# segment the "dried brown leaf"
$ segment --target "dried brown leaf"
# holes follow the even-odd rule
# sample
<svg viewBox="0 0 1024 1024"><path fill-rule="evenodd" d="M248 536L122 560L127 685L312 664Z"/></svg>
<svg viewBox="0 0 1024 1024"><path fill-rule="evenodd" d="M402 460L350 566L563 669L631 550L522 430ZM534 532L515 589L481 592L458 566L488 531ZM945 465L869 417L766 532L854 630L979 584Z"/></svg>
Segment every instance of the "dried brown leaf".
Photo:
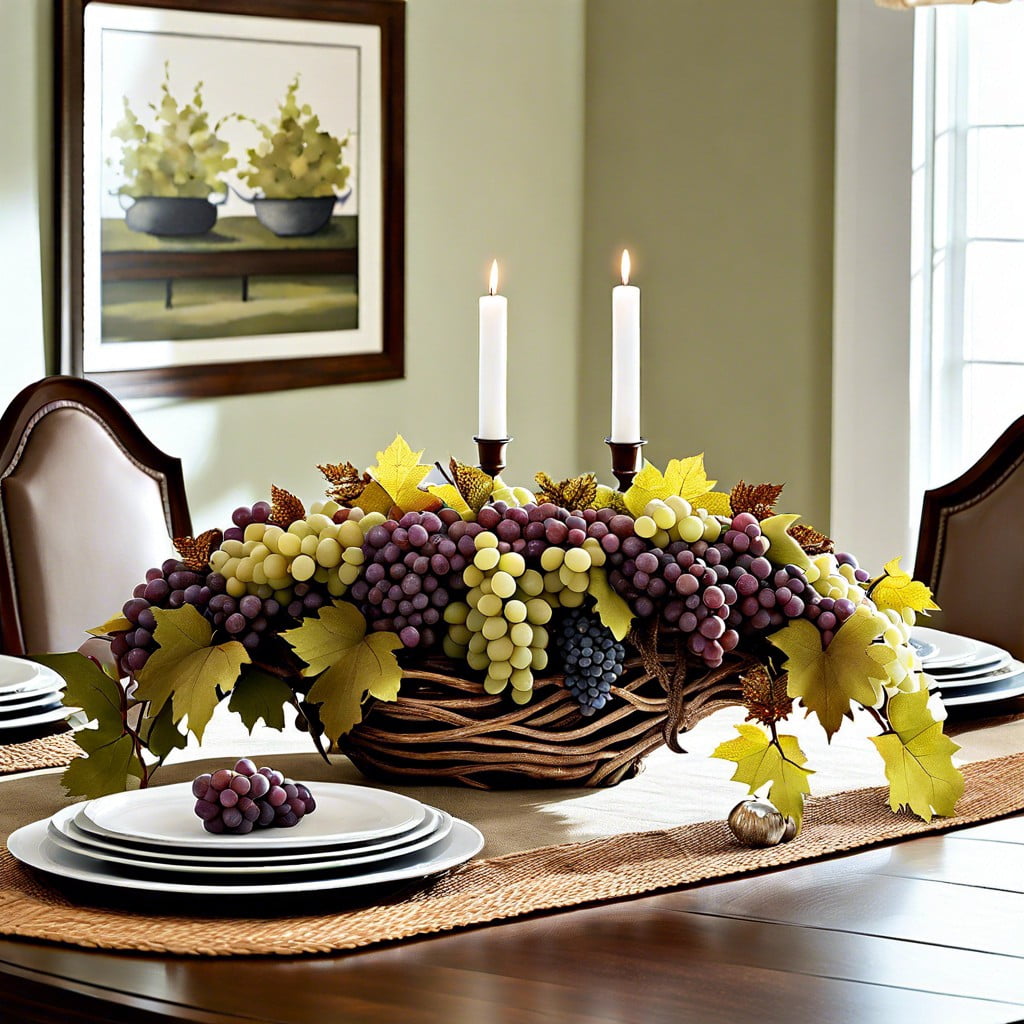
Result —
<svg viewBox="0 0 1024 1024"><path fill-rule="evenodd" d="M195 538L189 537L173 538L173 544L186 567L193 571L198 571L208 568L210 555L212 551L220 545L223 536L220 530L212 529L204 532Z"/></svg>
<svg viewBox="0 0 1024 1024"><path fill-rule="evenodd" d="M834 552L834 541L809 525L799 524L790 527L788 531L808 555L816 555Z"/></svg>
<svg viewBox="0 0 1024 1024"><path fill-rule="evenodd" d="M343 505L351 506L355 504L371 481L369 473L361 473L357 467L349 462L335 464L325 464L317 466L330 485L326 491L327 497Z"/></svg>
<svg viewBox="0 0 1024 1024"><path fill-rule="evenodd" d="M593 507L597 501L598 486L595 474L591 473L556 481L544 472L538 472L535 477L539 489L537 495L538 503L550 502L561 507L571 510L580 510Z"/></svg>
<svg viewBox="0 0 1024 1024"><path fill-rule="evenodd" d="M783 485L777 485L766 483L755 485L748 484L741 480L733 488L730 494L730 504L734 515L744 512L748 512L754 515L760 520L767 518L773 514L775 505L783 489Z"/></svg>
<svg viewBox="0 0 1024 1024"><path fill-rule="evenodd" d="M305 518L305 508L301 501L294 495L282 488L272 485L271 490L272 507L269 519L272 523L286 530L293 522Z"/></svg>
<svg viewBox="0 0 1024 1024"><path fill-rule="evenodd" d="M788 673L784 673L774 678L763 665L757 665L741 676L743 699L748 712L746 721L755 720L765 725L770 725L788 717L793 708L793 701L787 692Z"/></svg>

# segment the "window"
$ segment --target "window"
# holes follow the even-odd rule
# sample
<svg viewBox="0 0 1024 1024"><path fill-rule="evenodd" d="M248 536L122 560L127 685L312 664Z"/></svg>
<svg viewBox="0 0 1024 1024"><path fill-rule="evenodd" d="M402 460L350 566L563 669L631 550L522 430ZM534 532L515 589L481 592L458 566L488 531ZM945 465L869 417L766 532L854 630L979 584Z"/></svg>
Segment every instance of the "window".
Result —
<svg viewBox="0 0 1024 1024"><path fill-rule="evenodd" d="M913 170L912 319L913 344L911 374L915 414L911 420L911 495L952 480L974 462L1024 409L1024 51L1024 4L920 11L916 13Z"/></svg>

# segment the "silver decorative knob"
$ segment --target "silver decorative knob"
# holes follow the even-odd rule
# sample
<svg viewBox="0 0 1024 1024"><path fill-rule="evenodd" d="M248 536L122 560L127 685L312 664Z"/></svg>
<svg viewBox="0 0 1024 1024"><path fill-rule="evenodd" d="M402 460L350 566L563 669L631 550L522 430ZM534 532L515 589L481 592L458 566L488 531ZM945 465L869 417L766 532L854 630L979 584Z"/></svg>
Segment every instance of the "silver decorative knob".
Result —
<svg viewBox="0 0 1024 1024"><path fill-rule="evenodd" d="M747 798L735 806L728 816L728 825L737 840L744 845L755 847L770 847L793 838L796 833L796 825L794 820L783 816L769 801L752 798Z"/></svg>

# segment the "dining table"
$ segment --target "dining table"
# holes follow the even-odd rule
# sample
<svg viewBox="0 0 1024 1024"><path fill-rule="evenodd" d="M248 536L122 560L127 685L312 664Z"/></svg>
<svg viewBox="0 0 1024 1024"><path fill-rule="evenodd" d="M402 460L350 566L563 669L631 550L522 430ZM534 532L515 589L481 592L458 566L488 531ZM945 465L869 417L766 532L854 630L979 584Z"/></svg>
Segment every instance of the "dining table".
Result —
<svg viewBox="0 0 1024 1024"><path fill-rule="evenodd" d="M862 843L852 849L802 855L797 847L777 863L756 860L718 877L672 885L656 874L650 890L611 898L588 890L587 858L580 853L577 892L561 906L531 910L347 949L265 954L214 949L172 953L89 947L88 941L44 941L6 931L0 939L0 1021L103 1021L142 1024L155 1021L321 1023L325 1021L448 1022L856 1021L1007 1022L1024 1018L1024 815L1009 812L975 823L955 818ZM689 790L717 794L692 811L697 818L738 799L744 788L728 781L728 765L695 768L738 719L727 711L710 716L695 729L685 757L663 750L648 774L655 776L670 764L681 795L663 825L683 817ZM1024 697L990 708L969 710L951 720L948 729L971 757L983 758L993 734L1024 750ZM842 744L820 753L820 781L811 788L825 794L850 781ZM1023 805L1024 761L1017 759L994 786L1011 808ZM47 784L61 770L48 768L0 778L0 805L21 787ZM578 849L582 819L571 821L576 802L596 799L574 790L559 805L569 851ZM617 787L616 814L648 792L628 781ZM702 826L681 821L673 833L707 835ZM825 814L830 796L809 804L808 816ZM453 795L480 808L489 794ZM205 744L182 758L211 753ZM538 799L532 791L522 791L524 803Z"/></svg>

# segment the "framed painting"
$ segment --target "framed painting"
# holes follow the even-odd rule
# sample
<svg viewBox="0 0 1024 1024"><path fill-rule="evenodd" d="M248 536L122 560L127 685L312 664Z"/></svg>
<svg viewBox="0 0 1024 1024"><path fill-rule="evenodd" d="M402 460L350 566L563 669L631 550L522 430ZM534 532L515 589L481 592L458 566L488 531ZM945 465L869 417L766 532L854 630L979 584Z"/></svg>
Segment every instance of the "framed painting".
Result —
<svg viewBox="0 0 1024 1024"><path fill-rule="evenodd" d="M60 0L58 245L60 272L58 295L62 369L97 381L123 397L170 395L198 397L400 377L404 367L404 118L405 0Z"/></svg>

